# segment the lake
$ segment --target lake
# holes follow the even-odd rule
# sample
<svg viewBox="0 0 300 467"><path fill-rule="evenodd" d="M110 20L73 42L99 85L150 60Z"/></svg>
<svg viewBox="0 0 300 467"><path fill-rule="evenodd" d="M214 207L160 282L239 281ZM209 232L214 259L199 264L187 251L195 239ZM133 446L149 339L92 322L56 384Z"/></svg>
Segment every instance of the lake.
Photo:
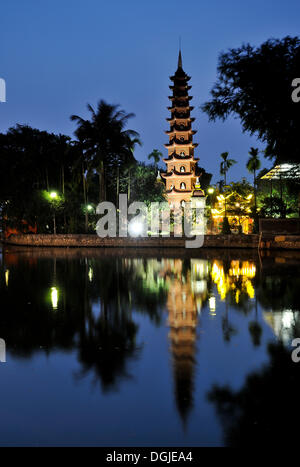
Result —
<svg viewBox="0 0 300 467"><path fill-rule="evenodd" d="M5 446L232 446L290 442L297 439L297 423L299 412L300 363L292 361L292 340L300 336L299 296L300 286L300 252L271 252L258 254L257 250L193 250L41 249L3 246L0 258L0 338L5 341L5 362L0 363L0 445Z"/></svg>

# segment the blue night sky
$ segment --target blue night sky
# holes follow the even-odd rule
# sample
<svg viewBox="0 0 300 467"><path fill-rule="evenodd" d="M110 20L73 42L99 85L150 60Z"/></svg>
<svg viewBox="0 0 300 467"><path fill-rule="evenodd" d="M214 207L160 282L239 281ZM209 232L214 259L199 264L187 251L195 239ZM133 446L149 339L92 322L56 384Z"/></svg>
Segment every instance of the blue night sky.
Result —
<svg viewBox="0 0 300 467"><path fill-rule="evenodd" d="M230 170L229 179L235 180L248 175L245 166L250 146L264 147L254 139L242 133L239 121L231 119L225 122L209 123L207 116L199 111L199 105L208 99L210 90L216 78L217 59L220 52L247 42L257 46L270 37L281 38L287 35L299 35L300 4L298 0L280 1L276 0L230 1L176 0L113 0L109 1L95 0L1 0L0 53L0 77L7 81L7 102L0 105L0 132L5 131L17 123L26 124L52 132L72 135L75 127L68 117L74 113L87 118L86 104L95 105L101 98L110 103L120 104L127 112L134 112L137 116L130 121L130 127L140 133L144 145L137 149L135 155L138 160L145 160L153 148L158 148L166 154L163 144L168 140L164 132L167 128L169 84L169 76L177 69L178 37L182 36L183 68L191 77L195 121L194 128L198 130L195 141L199 143L195 156L200 157L200 166L215 174L213 181L219 180L219 153L226 151L239 162ZM270 163L266 160L264 165L269 167Z"/></svg>

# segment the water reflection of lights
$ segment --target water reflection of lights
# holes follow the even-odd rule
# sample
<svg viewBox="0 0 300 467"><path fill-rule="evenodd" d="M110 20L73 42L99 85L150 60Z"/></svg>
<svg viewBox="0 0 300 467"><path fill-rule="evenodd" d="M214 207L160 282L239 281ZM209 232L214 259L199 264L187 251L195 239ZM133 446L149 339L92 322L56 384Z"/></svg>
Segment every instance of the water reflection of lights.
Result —
<svg viewBox="0 0 300 467"><path fill-rule="evenodd" d="M268 325L272 328L274 333L278 338L282 340L284 344L289 344L294 337L294 329L299 319L300 311L293 311L289 309L285 309L287 310L278 311L264 312L263 315L264 319Z"/></svg>
<svg viewBox="0 0 300 467"><path fill-rule="evenodd" d="M57 310L58 300L58 291L56 287L51 287L51 300L53 309Z"/></svg>
<svg viewBox="0 0 300 467"><path fill-rule="evenodd" d="M5 273L5 283L8 288L9 276L9 270L6 270Z"/></svg>
<svg viewBox="0 0 300 467"><path fill-rule="evenodd" d="M90 283L91 281L92 283L93 277L93 271L92 267L89 267L88 275Z"/></svg>
<svg viewBox="0 0 300 467"><path fill-rule="evenodd" d="M230 267L228 273L225 273L222 262L216 260L213 264L211 274L213 282L217 285L217 289L220 296L221 300L225 300L227 293L231 290L235 290L235 302L239 304L241 292L245 292L250 299L254 298L255 294L254 288L251 281L255 276L256 272L256 266L248 261L243 261L240 268L240 260L231 261Z"/></svg>
<svg viewBox="0 0 300 467"><path fill-rule="evenodd" d="M213 296L209 298L209 305L210 313L212 316L216 315L215 310L216 312L216 300L214 296Z"/></svg>
<svg viewBox="0 0 300 467"><path fill-rule="evenodd" d="M244 276L248 278L254 278L256 273L256 268L254 264L247 261L243 261L241 269L239 266L239 261L232 261L231 263L231 267L229 270L229 275L235 277Z"/></svg>

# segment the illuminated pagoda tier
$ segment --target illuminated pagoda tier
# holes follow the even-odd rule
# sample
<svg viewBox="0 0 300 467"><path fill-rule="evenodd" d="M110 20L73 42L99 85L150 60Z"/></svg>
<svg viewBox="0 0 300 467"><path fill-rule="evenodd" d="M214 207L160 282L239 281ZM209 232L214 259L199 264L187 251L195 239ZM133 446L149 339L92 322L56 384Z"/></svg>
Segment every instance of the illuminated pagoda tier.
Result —
<svg viewBox="0 0 300 467"><path fill-rule="evenodd" d="M189 105L192 98L188 92L191 88L188 84L190 78L183 70L181 52L180 50L178 60L178 67L174 75L170 77L173 85L169 86L172 91L172 95L169 98L172 104L168 109L171 113L171 117L166 119L170 125L170 130L166 131L169 136L169 141L165 146L168 150L168 158L162 160L166 163L167 168L166 172L161 174L165 181L166 185L166 196L171 208L179 203L183 205L190 200L195 190L198 191L198 195L204 196L202 190L196 186L197 177L201 175L198 170L197 163L198 159L194 157L194 150L198 145L193 142L193 135L197 132L192 129L192 123L195 119L191 117L191 112L193 107Z"/></svg>

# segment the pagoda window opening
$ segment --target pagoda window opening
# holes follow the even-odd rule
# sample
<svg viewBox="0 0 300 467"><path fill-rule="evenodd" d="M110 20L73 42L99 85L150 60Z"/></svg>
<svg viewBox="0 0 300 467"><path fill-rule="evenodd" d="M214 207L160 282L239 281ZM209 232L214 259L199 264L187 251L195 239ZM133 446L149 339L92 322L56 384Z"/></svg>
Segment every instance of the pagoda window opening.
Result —
<svg viewBox="0 0 300 467"><path fill-rule="evenodd" d="M181 136L180 139L180 141L184 142L183 141L185 140L183 136Z"/></svg>
<svg viewBox="0 0 300 467"><path fill-rule="evenodd" d="M186 189L186 185L183 181L180 185L180 189L185 190Z"/></svg>
<svg viewBox="0 0 300 467"><path fill-rule="evenodd" d="M186 170L184 166L181 166L180 168L180 172L185 172Z"/></svg>
<svg viewBox="0 0 300 467"><path fill-rule="evenodd" d="M185 152L183 151L181 151L180 154L181 157L184 157L185 156Z"/></svg>
<svg viewBox="0 0 300 467"><path fill-rule="evenodd" d="M181 200L180 204L183 209L186 203L185 200Z"/></svg>

